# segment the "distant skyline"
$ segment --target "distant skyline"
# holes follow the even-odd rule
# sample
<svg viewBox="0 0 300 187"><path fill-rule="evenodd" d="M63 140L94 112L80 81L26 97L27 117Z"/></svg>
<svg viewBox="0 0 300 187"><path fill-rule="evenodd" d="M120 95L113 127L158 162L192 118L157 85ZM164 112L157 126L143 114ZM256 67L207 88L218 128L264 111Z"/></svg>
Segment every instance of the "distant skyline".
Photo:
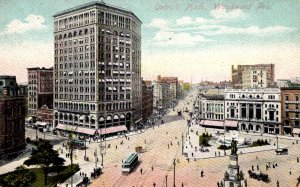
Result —
<svg viewBox="0 0 300 187"><path fill-rule="evenodd" d="M145 0L124 0L120 1L110 0L104 0L105 3L128 9L135 13L142 20L142 78L152 80L156 79L157 75L168 76L177 76L180 80L198 82L205 80L216 81L231 80L231 65L246 64L262 64L271 63L275 64L275 79L283 79L300 76L300 30L300 1L260 0L248 1L244 0L234 1L228 0L224 1L184 0L155 0L151 1ZM27 67L51 67L54 63L53 52L53 15L60 11L87 3L92 1L68 0L61 1L55 0L46 0L40 1L32 0L14 1L0 0L1 4L2 19L0 19L0 75L15 75L19 83L27 81Z"/></svg>

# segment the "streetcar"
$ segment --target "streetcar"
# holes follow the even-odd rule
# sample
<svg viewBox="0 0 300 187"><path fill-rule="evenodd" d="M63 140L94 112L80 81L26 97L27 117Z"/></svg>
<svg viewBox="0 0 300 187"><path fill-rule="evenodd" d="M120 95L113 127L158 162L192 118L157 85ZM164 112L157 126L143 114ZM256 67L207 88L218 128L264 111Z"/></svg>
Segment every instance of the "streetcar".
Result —
<svg viewBox="0 0 300 187"><path fill-rule="evenodd" d="M135 168L139 161L138 159L138 155L137 153L133 153L131 154L130 154L128 158L123 162L122 167L122 172L125 173L129 173Z"/></svg>

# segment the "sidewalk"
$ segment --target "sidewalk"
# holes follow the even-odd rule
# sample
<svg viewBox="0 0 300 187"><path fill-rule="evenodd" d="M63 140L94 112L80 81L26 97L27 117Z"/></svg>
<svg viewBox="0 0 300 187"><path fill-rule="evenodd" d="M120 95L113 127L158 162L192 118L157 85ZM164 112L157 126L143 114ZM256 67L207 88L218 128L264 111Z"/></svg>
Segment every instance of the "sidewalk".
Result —
<svg viewBox="0 0 300 187"><path fill-rule="evenodd" d="M269 137L276 138L278 136L279 139L295 140L300 140L300 137L296 137L288 136L280 135L266 134L264 133L263 135L256 133L248 132L250 133L239 131L240 134L251 135L256 136Z"/></svg>

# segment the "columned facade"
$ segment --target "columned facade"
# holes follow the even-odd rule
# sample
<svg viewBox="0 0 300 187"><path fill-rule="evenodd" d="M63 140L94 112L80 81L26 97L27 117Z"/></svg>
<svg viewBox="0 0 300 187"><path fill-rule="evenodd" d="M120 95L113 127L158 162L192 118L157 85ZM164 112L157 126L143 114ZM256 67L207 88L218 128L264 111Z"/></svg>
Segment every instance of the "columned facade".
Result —
<svg viewBox="0 0 300 187"><path fill-rule="evenodd" d="M243 131L261 133L280 134L281 112L281 102L280 89L274 88L275 89L267 88L265 89L229 89L225 90L225 119L236 120L239 122L239 130Z"/></svg>

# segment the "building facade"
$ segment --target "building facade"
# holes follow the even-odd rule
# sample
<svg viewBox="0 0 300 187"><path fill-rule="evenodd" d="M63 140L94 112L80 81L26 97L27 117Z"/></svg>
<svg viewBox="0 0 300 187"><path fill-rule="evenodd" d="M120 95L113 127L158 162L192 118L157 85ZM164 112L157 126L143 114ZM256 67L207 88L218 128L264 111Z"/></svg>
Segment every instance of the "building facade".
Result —
<svg viewBox="0 0 300 187"><path fill-rule="evenodd" d="M282 100L281 107L282 113L281 118L282 124L281 129L282 134L300 136L300 125L299 127L300 119L300 111L299 107L300 107L299 101L300 95L300 87L292 87L288 88L281 88L281 96Z"/></svg>
<svg viewBox="0 0 300 187"><path fill-rule="evenodd" d="M159 111L170 106L171 104L171 98L170 85L167 83L155 81L153 81L153 106L156 111Z"/></svg>
<svg viewBox="0 0 300 187"><path fill-rule="evenodd" d="M159 74L157 77L157 81L159 82L163 82L169 84L170 88L171 95L173 100L174 100L178 99L179 95L179 84L178 77L161 77Z"/></svg>
<svg viewBox="0 0 300 187"><path fill-rule="evenodd" d="M225 118L229 120L233 120L238 121L239 130L244 131L254 132L261 133L280 134L281 132L280 126L281 122L281 98L280 89L274 88L267 88L263 89L225 89Z"/></svg>
<svg viewBox="0 0 300 187"><path fill-rule="evenodd" d="M49 69L42 67L44 68L35 67L37 68L27 68L28 74L28 114L31 115L36 115L36 113L37 109L43 107L41 106L46 105L50 108L53 108L53 68L49 68Z"/></svg>
<svg viewBox="0 0 300 187"><path fill-rule="evenodd" d="M284 88L292 86L291 85L291 80L287 79L278 79L276 83L277 87L281 88L284 87Z"/></svg>
<svg viewBox="0 0 300 187"><path fill-rule="evenodd" d="M225 119L224 114L224 96L220 95L203 95L199 98L201 98L201 114L200 113L201 119L218 120L223 120Z"/></svg>
<svg viewBox="0 0 300 187"><path fill-rule="evenodd" d="M2 156L19 151L20 150L25 149L26 145L25 140L25 97L21 95L19 95L20 91L18 86L16 82L16 78L13 76L0 76L0 156Z"/></svg>
<svg viewBox="0 0 300 187"><path fill-rule="evenodd" d="M142 117L144 122L152 115L153 111L153 88L150 80L150 84L149 85L149 81L143 81L142 84Z"/></svg>
<svg viewBox="0 0 300 187"><path fill-rule="evenodd" d="M53 119L54 115L53 113L53 109L49 109L47 105L42 106L41 108L37 109L36 115L37 119L38 126L43 126L48 129L53 127Z"/></svg>
<svg viewBox="0 0 300 187"><path fill-rule="evenodd" d="M55 48L54 67L54 126L60 125L60 127L68 125L91 129L92 130L103 129L109 127L122 126L126 126L128 130L132 129L137 121L141 120L141 107L142 105L141 96L141 21L133 12L100 2L92 2L57 13L54 17L54 44Z"/></svg>
<svg viewBox="0 0 300 187"><path fill-rule="evenodd" d="M258 64L254 65L238 65L236 70L232 64L232 84L233 88L237 88L241 89L241 88L245 89L254 88L263 88L274 87L275 85L275 65L273 64Z"/></svg>

